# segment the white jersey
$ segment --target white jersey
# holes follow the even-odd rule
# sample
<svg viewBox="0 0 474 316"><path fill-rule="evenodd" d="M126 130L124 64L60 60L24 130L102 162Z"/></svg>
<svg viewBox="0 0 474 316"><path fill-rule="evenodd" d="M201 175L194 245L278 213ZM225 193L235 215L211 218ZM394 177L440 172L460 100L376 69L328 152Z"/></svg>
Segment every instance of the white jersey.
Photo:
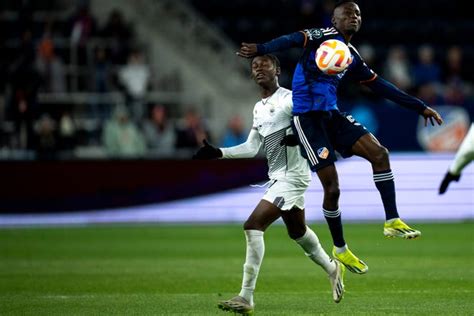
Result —
<svg viewBox="0 0 474 316"><path fill-rule="evenodd" d="M269 170L268 175L271 180L284 180L288 182L309 185L311 178L311 172L307 161L301 156L299 146L290 147L279 145L285 135L293 134L291 126L292 114L292 91L281 87L271 96L256 103L253 112L253 127L246 142L237 146L225 148L221 148L223 154L223 158L245 158L254 157L262 145L266 155Z"/></svg>

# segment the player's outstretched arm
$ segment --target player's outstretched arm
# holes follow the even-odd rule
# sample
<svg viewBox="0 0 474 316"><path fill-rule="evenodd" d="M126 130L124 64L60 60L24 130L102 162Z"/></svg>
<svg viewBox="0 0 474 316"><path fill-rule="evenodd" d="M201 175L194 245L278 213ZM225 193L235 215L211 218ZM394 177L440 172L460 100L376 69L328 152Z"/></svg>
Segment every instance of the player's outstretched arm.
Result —
<svg viewBox="0 0 474 316"><path fill-rule="evenodd" d="M427 106L424 102L419 99L412 96L399 89L393 84L378 76L373 80L365 83L371 90L377 94L394 102L404 107L415 111L421 115L425 118L425 127L427 123L429 119L434 126L434 121L440 125L444 122L438 112L431 108Z"/></svg>
<svg viewBox="0 0 474 316"><path fill-rule="evenodd" d="M203 141L203 146L194 154L192 158L196 160L207 160L221 158L223 155L221 150L209 144L205 138Z"/></svg>
<svg viewBox="0 0 474 316"><path fill-rule="evenodd" d="M295 47L303 47L306 39L306 35L302 32L296 32L290 34L279 37L268 42L262 44L252 43L246 43L244 41L241 45L240 51L236 53L239 57L250 58L254 57L258 55L262 55Z"/></svg>

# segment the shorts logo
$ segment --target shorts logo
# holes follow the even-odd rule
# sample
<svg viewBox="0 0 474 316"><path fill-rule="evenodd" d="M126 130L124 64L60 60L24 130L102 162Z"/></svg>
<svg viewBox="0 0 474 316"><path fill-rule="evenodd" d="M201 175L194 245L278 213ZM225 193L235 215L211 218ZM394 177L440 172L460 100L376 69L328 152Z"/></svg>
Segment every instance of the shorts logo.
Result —
<svg viewBox="0 0 474 316"><path fill-rule="evenodd" d="M329 155L329 150L325 147L321 147L323 148L319 148L317 151L318 156L322 159L326 159Z"/></svg>
<svg viewBox="0 0 474 316"><path fill-rule="evenodd" d="M273 204L277 207L281 209L284 205L285 203L285 199L282 197L276 197L274 201L273 200Z"/></svg>
<svg viewBox="0 0 474 316"><path fill-rule="evenodd" d="M355 121L355 120L352 115L347 115L346 117L349 121L350 123L354 123Z"/></svg>

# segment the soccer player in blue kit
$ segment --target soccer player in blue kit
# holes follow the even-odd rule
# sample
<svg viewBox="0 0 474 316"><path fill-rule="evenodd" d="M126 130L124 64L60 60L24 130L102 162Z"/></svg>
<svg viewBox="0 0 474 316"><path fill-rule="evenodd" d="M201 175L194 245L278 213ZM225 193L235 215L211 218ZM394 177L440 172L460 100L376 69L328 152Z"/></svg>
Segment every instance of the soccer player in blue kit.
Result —
<svg viewBox="0 0 474 316"><path fill-rule="evenodd" d="M312 170L316 172L324 189L323 211L333 239L333 255L352 272L360 274L368 272L368 266L349 250L344 239L341 218L338 202L340 193L337 172L334 164L337 159L335 151L345 158L355 155L362 157L371 163L373 171L373 179L382 199L386 217L383 233L388 237L400 237L409 239L419 237L421 232L410 227L400 219L396 203L394 177L390 167L388 150L370 133L350 115L339 110L337 102L337 89L342 78L346 76L367 86L375 93L417 113L425 118L425 127L429 119L432 125L444 123L441 116L422 101L407 94L379 76L368 67L350 41L354 34L358 32L361 26L361 11L356 2L344 0L336 3L332 18L333 27L308 29L279 37L263 44L243 43L237 55L247 58L296 47L303 47L304 49L294 72L292 85L293 97L293 129L298 138L302 153L309 163ZM352 57L352 63L345 71L337 75L326 75L319 70L315 62L315 53L321 43L329 39L338 39L348 44Z"/></svg>

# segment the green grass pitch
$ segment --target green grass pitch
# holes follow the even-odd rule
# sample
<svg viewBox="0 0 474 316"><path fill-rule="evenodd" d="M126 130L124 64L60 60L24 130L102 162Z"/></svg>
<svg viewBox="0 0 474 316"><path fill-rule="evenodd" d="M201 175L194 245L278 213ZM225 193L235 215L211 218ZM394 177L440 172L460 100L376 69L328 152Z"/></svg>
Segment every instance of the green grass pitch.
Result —
<svg viewBox="0 0 474 316"><path fill-rule="evenodd" d="M99 226L56 228L0 229L0 315L224 315L229 314L216 309L216 303L237 294L240 289L242 267L245 251L244 236L240 225L181 225L177 226L157 225L129 225L125 226ZM265 234L266 252L256 289L256 315L474 315L474 222L441 224L414 224L423 234L419 240L384 239L381 224L345 224L346 238L351 249L370 266L367 275L346 274L346 295L340 304L333 304L328 280L322 269L312 263L297 245L287 237L284 226L277 224L269 228ZM311 227L317 232L326 250L330 250L331 244L326 223L311 223Z"/></svg>

